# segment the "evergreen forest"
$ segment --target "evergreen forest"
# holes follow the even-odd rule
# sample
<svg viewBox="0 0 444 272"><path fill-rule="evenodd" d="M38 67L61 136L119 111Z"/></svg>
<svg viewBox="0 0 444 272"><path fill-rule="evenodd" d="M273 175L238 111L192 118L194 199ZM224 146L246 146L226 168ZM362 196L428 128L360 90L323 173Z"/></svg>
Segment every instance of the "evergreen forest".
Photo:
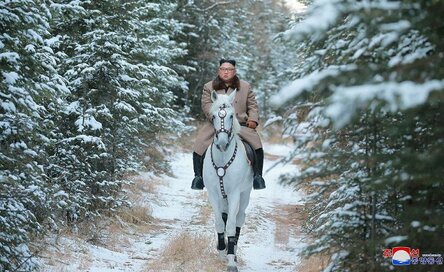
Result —
<svg viewBox="0 0 444 272"><path fill-rule="evenodd" d="M131 183L129 176L140 171L168 171L168 162L161 152L165 143L195 130L194 125L203 119L200 102L203 85L215 77L220 58L236 59L238 77L251 83L261 110L261 127L279 125L294 143L295 149L282 163L298 159L303 162L300 173L282 176L282 182L306 192L304 229L311 238L303 252L306 257L327 256L328 264L323 271L388 271L393 268L383 257L384 249L402 245L420 249L424 253L444 254L444 113L444 1L440 0L267 0L263 1L169 0L0 0L0 271L32 271L39 268L29 243L35 238L63 228L74 228L83 221L102 216L111 216L118 209L131 206L122 188ZM415 266L415 271L438 271L442 266ZM298 2L303 9L293 9L289 2Z"/></svg>

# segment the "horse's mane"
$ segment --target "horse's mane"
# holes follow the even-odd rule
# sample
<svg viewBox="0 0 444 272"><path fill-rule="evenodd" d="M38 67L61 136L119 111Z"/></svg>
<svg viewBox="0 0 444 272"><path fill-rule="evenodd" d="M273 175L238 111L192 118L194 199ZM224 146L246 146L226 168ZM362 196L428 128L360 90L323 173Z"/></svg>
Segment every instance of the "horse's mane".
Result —
<svg viewBox="0 0 444 272"><path fill-rule="evenodd" d="M235 135L239 134L241 129L239 122L236 117L235 112L235 110L229 101L229 95L219 94L217 100L213 102L213 103L210 109L210 112L217 115L221 106L225 105L225 108L231 108L234 115L233 118L233 130L232 130Z"/></svg>

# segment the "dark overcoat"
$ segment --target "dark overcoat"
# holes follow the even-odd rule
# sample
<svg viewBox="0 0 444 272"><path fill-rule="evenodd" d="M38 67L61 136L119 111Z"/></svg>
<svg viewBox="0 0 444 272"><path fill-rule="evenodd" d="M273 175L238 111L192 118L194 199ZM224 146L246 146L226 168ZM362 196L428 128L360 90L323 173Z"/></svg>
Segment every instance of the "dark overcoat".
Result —
<svg viewBox="0 0 444 272"><path fill-rule="evenodd" d="M204 85L201 101L202 109L206 117L206 120L204 124L200 129L193 148L196 153L200 155L204 153L211 143L215 133L214 128L211 122L211 118L210 109L212 104L211 95L212 90L216 89L217 94L230 94L234 91L234 87L224 88L216 85L215 87L212 80ZM248 120L256 121L259 125L259 118L258 107L254 92L253 92L249 83L239 79L235 99L233 103L238 121L243 124ZM247 141L255 149L262 148L261 140L256 130L241 125L240 137Z"/></svg>

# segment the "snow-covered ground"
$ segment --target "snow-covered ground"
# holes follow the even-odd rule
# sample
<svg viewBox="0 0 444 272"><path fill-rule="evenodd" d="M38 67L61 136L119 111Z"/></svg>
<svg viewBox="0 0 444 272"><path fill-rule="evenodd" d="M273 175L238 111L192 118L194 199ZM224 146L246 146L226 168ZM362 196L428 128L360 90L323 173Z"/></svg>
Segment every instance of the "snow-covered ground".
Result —
<svg viewBox="0 0 444 272"><path fill-rule="evenodd" d="M113 245L105 245L97 246L70 236L59 238L56 247L47 249L50 257L42 258L43 271L187 271L176 267L184 267L183 264L172 265L171 262L182 260L179 256L167 259L168 265L162 266L162 256L173 241L185 233L192 237L209 237L209 252L197 252L197 256L203 258L212 258L216 256L216 236L213 217L206 198L206 191L196 191L189 189L193 176L192 157L191 153L177 153L171 160L174 177L165 175L157 179L156 191L143 195L143 201L152 211L151 215L157 223L151 230L138 233L135 229L128 229L126 234L113 234L124 236L125 243L121 245L117 242ZM246 223L241 232L238 253L239 271L296 271L299 260L298 254L303 244L303 236L300 231L300 225L296 217L297 209L301 204L301 194L288 187L278 184L278 176L284 173L298 171L295 165L278 165L264 175L268 187L264 190L252 191L250 204L247 210ZM288 154L290 146L280 145L265 145L264 150L274 160L265 160L264 171L276 163L275 158ZM150 183L153 179L152 173L141 173L141 179ZM208 266L201 271L219 271L220 267L209 270ZM60 261L49 260L59 255ZM189 250L198 250L191 246Z"/></svg>

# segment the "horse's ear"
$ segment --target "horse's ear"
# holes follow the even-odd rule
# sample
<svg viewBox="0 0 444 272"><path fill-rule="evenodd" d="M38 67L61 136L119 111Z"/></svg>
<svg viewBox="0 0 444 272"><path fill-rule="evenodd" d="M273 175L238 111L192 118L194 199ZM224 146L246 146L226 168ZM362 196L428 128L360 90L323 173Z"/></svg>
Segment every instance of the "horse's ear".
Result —
<svg viewBox="0 0 444 272"><path fill-rule="evenodd" d="M211 98L212 102L215 102L217 99L217 95L216 91L213 90L211 93Z"/></svg>
<svg viewBox="0 0 444 272"><path fill-rule="evenodd" d="M236 93L236 88L229 96L229 103L232 104L235 99Z"/></svg>

